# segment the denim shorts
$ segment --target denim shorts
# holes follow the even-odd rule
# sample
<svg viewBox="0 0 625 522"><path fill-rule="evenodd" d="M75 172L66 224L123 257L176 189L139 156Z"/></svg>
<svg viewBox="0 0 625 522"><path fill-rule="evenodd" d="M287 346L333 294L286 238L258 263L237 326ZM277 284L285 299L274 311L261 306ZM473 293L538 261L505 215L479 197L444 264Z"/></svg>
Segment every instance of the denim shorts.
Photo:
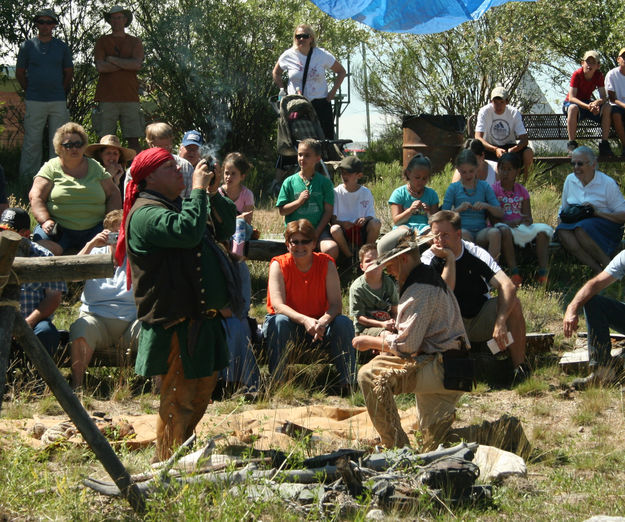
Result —
<svg viewBox="0 0 625 522"><path fill-rule="evenodd" d="M611 105L611 110L612 114L620 114L623 118L625 121L625 108L622 107L617 105Z"/></svg>
<svg viewBox="0 0 625 522"><path fill-rule="evenodd" d="M578 106L579 110L579 114L578 121L589 119L597 123L601 123L601 110L599 114L594 114L589 110ZM564 115L568 115L568 110L570 105L578 105L568 101L564 101L562 107Z"/></svg>

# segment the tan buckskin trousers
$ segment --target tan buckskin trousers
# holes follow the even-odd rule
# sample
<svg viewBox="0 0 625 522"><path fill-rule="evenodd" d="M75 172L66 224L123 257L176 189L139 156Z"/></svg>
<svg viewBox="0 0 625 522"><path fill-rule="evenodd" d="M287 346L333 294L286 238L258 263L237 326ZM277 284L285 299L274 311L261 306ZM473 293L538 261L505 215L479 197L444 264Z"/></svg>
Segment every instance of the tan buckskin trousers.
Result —
<svg viewBox="0 0 625 522"><path fill-rule="evenodd" d="M435 449L439 443L443 442L455 418L455 406L463 392L445 389L443 383L444 373L441 354L431 355L421 355L412 361L387 353L377 356L361 368L358 374L358 381L363 393L370 418L381 438L382 443L388 448L410 446L409 439L402 427L394 396L403 393L415 393L418 428L423 438L422 446L418 449L425 451Z"/></svg>
<svg viewBox="0 0 625 522"><path fill-rule="evenodd" d="M218 371L208 377L193 379L186 379L184 375L178 337L175 332L172 336L170 352L168 360L168 373L162 376L161 397L159 412L156 429L156 449L154 461L163 461L171 456L173 446L183 444L191 435L204 414L210 400L218 378Z"/></svg>

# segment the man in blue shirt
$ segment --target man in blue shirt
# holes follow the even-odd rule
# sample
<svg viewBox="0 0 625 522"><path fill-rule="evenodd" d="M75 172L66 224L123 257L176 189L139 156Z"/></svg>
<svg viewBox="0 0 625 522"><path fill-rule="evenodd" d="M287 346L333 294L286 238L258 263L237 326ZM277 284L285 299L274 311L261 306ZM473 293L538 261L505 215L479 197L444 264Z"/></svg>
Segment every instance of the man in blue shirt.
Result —
<svg viewBox="0 0 625 522"><path fill-rule="evenodd" d="M17 59L16 78L25 92L25 102L26 110L24 122L24 137L20 165L20 176L32 178L42 165L42 142L44 127L48 124L50 158L55 156L52 140L55 132L60 126L69 121L69 114L67 108L66 96L71 84L73 73L72 57L67 44L51 35L58 22L58 18L52 9L42 9L36 13L33 20L38 32L37 37L25 41L20 47Z"/></svg>

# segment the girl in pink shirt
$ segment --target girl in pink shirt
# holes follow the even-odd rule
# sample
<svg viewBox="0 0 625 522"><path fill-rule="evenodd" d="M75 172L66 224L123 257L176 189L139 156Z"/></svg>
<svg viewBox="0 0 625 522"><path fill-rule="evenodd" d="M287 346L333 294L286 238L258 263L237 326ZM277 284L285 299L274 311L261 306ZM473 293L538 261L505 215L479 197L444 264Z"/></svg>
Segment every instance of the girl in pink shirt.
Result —
<svg viewBox="0 0 625 522"><path fill-rule="evenodd" d="M541 284L546 284L547 280L548 246L553 230L549 225L533 223L529 193L523 185L516 183L516 179L521 172L522 164L520 156L515 153L505 153L499 160L497 169L499 180L493 184L493 189L504 213L500 223L495 224L501 231L501 244L503 257L509 268L512 280L517 287L521 285L522 281L517 264L514 245L523 247L535 240L539 269L535 280Z"/></svg>
<svg viewBox="0 0 625 522"><path fill-rule="evenodd" d="M251 224L253 215L254 203L254 197L252 191L242 184L247 174L251 169L252 166L244 155L238 152L234 152L227 155L223 163L224 181L223 185L219 188L219 192L234 202L238 212L235 233L232 237L232 251L242 257L244 253L245 241L249 240L253 231Z"/></svg>

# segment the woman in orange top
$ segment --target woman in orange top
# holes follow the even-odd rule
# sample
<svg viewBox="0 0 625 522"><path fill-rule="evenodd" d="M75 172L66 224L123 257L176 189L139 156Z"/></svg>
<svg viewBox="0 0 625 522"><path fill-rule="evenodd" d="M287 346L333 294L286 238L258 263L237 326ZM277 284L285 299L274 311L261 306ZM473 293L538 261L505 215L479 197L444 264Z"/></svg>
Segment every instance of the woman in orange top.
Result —
<svg viewBox="0 0 625 522"><path fill-rule="evenodd" d="M286 349L300 349L311 343L320 343L327 347L340 375L340 385L337 390L342 394L350 392L355 383L355 372L356 368L355 353L351 344L354 334L353 322L342 314L342 302L339 276L333 259L329 255L313 251L317 240L315 229L307 219L301 219L289 223L284 234L288 253L273 258L270 263L267 298L268 314L262 327L269 349L269 366L272 379L280 382L285 364L289 357Z"/></svg>

